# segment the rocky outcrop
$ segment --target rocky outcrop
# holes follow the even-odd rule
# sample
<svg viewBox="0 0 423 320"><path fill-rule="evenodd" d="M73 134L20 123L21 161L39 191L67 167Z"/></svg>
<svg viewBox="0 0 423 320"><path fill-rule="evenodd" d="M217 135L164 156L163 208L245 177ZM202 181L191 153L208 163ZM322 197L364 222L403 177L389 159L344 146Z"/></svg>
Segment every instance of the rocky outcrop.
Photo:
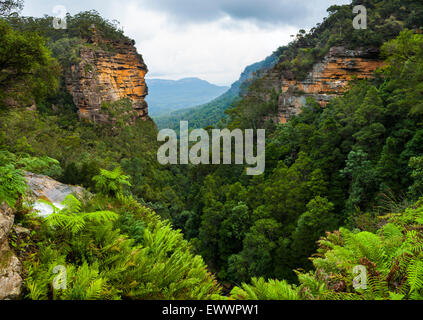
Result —
<svg viewBox="0 0 423 320"><path fill-rule="evenodd" d="M46 216L52 213L53 209L49 205L39 200L43 200L51 203L58 208L62 209L63 207L62 203L68 195L73 194L80 196L84 195L87 191L81 187L66 185L54 180L47 176L30 173L26 173L25 178L30 191L30 197L34 203L33 209L41 216Z"/></svg>
<svg viewBox="0 0 423 320"><path fill-rule="evenodd" d="M135 117L146 119L148 118L148 108L145 98L148 93L148 89L145 81L145 76L148 70L141 56L137 52L132 41L114 41L101 39L94 31L94 36L87 40L87 44L80 49L80 62L71 66L69 70L67 70L65 79L67 88L71 95L77 108L80 119L86 119L92 121L104 123L114 121L108 115L101 111L103 102L114 102L123 99L129 99L132 103L132 107L134 111Z"/></svg>
<svg viewBox="0 0 423 320"><path fill-rule="evenodd" d="M10 246L9 241L9 237L12 231L14 235L17 239L24 239L30 235L30 230L18 225L14 225L15 219L15 210L9 207L5 202L0 205L0 300L13 300L21 298L23 280L22 275L23 271L23 267L20 261ZM72 194L79 196L89 194L81 187L65 185L46 176L30 173L26 173L25 177L30 191L28 199L34 201L34 208L42 217L52 213L52 208L39 200L44 200L53 203L56 207L63 208L61 204L67 195Z"/></svg>
<svg viewBox="0 0 423 320"><path fill-rule="evenodd" d="M0 300L8 300L17 299L21 296L23 279L21 278L22 266L19 260L9 246L9 241L8 239L14 223L14 210L9 207L6 203L0 204Z"/></svg>
<svg viewBox="0 0 423 320"><path fill-rule="evenodd" d="M276 121L282 123L286 123L292 116L300 113L302 108L306 103L307 98L312 97L324 108L331 99L340 95L347 90L349 82L355 78L360 79L371 78L377 68L384 64L379 58L379 53L377 49L354 50L349 50L342 47L333 47L320 63L315 64L305 80L301 81L290 79L272 70L268 72L267 79L272 87L281 92L278 104L278 113Z"/></svg>

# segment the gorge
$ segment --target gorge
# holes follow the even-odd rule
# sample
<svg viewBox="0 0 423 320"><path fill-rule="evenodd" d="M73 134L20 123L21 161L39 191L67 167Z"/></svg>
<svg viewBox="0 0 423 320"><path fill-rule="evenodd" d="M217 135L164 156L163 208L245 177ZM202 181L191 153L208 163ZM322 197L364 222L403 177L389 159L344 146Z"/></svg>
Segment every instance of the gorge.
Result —
<svg viewBox="0 0 423 320"><path fill-rule="evenodd" d="M423 300L423 83L423 3L419 0L368 0L368 29L353 29L354 7L364 1L352 0L352 4L330 6L327 18L308 31L300 30L291 43L282 46L264 61L250 66L224 95L208 103L199 114L190 108L178 115L196 114L202 120L192 124L203 129L191 132L191 121L175 118L181 136L192 134L191 141L179 141L175 130L161 136L146 102L148 93L145 77L149 69L141 54L149 51L128 38L118 24L104 19L98 12L90 11L67 16L67 30L51 29L53 17L34 18L15 15L0 18L0 179L0 299L61 300ZM357 265L367 271L368 289L354 287ZM57 268L67 272L66 289L53 286ZM248 175L252 165L258 165L259 175ZM214 139L216 150L207 148ZM254 144L256 137L266 143ZM165 161L158 161L160 150Z"/></svg>

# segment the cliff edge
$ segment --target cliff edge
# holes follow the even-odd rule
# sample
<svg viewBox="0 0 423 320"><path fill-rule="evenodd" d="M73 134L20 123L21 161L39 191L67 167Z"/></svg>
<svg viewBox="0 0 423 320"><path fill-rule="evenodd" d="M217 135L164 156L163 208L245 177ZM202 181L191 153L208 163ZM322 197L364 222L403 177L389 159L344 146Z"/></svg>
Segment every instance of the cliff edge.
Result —
<svg viewBox="0 0 423 320"><path fill-rule="evenodd" d="M102 106L104 102L110 103L124 99L128 99L132 104L132 108L136 118L148 119L148 108L145 98L149 92L145 80L145 76L148 70L140 54L138 54L133 41L116 41L104 39L97 34L94 28L93 36L87 39L87 44L80 48L80 60L77 64L73 64L66 72L65 81L67 89L70 93L77 108L80 119L84 119L95 122L106 123L114 121L109 116L102 111Z"/></svg>

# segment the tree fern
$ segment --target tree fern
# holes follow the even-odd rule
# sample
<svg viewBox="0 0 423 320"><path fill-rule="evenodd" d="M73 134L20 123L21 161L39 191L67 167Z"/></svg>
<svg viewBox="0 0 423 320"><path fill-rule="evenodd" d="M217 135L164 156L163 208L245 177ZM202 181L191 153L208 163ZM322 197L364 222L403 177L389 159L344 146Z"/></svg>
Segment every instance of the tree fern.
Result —
<svg viewBox="0 0 423 320"><path fill-rule="evenodd" d="M413 260L407 269L407 282L410 287L410 294L414 294L416 293L423 288L423 261L421 260Z"/></svg>
<svg viewBox="0 0 423 320"><path fill-rule="evenodd" d="M211 299L220 298L220 289L214 277L208 271L202 258L192 254L190 245L179 231L173 231L169 222L163 221L153 212L133 200L121 202L117 199L118 204L115 208L142 221L145 230L138 236L143 238L136 241L116 228L115 215L108 216L104 214L92 213L85 213L80 202L71 196L64 202L65 208L61 210L56 208L51 216L46 219L49 221L45 240L41 244L44 249L38 266L34 270L29 281L36 283L31 298L36 296L36 288L43 288L41 298L51 297L51 269L59 262L67 268L68 288L63 291L54 291L54 299ZM103 198L103 205L95 200L95 207L110 206ZM108 221L114 220L115 224ZM74 216L83 217L79 219Z"/></svg>
<svg viewBox="0 0 423 320"><path fill-rule="evenodd" d="M23 176L23 171L16 169L14 165L9 164L4 166L0 167L0 204L6 202L9 206L14 207L19 197L20 197L26 192L27 188L26 182Z"/></svg>
<svg viewBox="0 0 423 320"><path fill-rule="evenodd" d="M117 220L118 216L117 214L109 211L100 211L88 213L80 213L81 206L81 202L72 195L68 195L62 204L64 205L64 209L60 210L52 204L47 202L53 209L53 213L45 218L48 225L55 228L59 228L65 231L68 231L74 234L81 232L85 227L88 222L92 222L98 224L106 222L111 222Z"/></svg>
<svg viewBox="0 0 423 320"><path fill-rule="evenodd" d="M299 289L289 284L285 281L273 280L269 280L267 283L264 278L253 278L250 285L243 283L241 288L237 287L234 288L231 293L231 297L235 299L248 300L300 300Z"/></svg>
<svg viewBox="0 0 423 320"><path fill-rule="evenodd" d="M46 175L53 178L59 178L62 173L62 169L60 165L59 161L46 156L42 157L31 157L27 156L18 160L16 163L17 167L23 170L33 173Z"/></svg>
<svg viewBox="0 0 423 320"><path fill-rule="evenodd" d="M110 171L102 169L100 170L100 174L92 178L96 185L97 190L103 194L116 197L121 196L124 186L131 186L129 181L130 177L123 174L122 168L118 166L114 170Z"/></svg>

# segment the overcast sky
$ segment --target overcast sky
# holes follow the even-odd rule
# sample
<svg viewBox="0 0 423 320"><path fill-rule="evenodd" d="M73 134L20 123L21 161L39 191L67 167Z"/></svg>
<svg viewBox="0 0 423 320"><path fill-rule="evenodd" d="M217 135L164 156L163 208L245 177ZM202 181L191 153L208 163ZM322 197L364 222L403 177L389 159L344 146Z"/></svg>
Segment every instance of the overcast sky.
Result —
<svg viewBox="0 0 423 320"><path fill-rule="evenodd" d="M33 16L53 15L53 7L60 5L65 7L71 15L82 11L94 9L107 19L120 21L126 35L136 40L138 52L142 54L149 69L148 78L178 79L188 77L198 77L219 85L228 85L237 80L240 74L246 66L265 58L280 46L289 43L291 36L301 29L309 29L322 20L327 14L326 10L330 5L351 3L351 0L82 0L26 0L22 15Z"/></svg>

